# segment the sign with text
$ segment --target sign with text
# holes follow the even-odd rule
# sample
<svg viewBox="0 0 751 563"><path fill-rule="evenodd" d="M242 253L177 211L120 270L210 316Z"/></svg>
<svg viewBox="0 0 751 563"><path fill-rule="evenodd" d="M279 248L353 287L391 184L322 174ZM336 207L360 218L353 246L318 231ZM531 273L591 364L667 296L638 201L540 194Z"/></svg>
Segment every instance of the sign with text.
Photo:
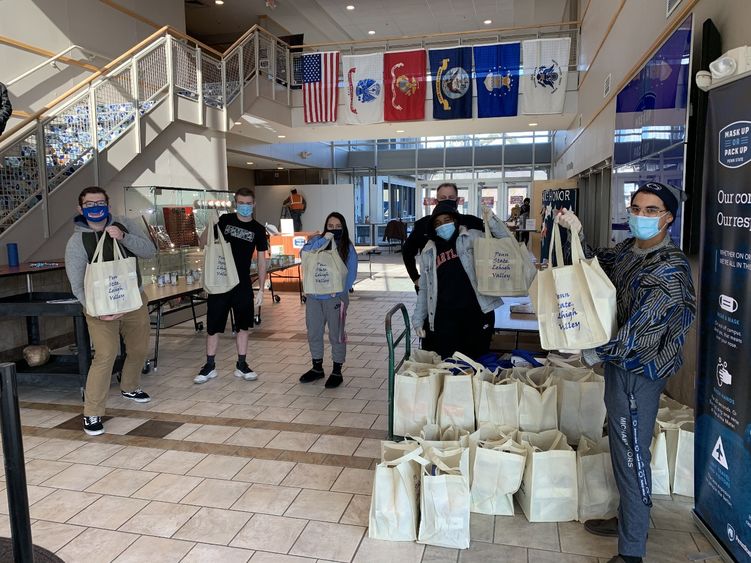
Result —
<svg viewBox="0 0 751 563"><path fill-rule="evenodd" d="M544 190L542 193L542 204L541 259L548 259L552 228L555 216L561 209L565 208L574 212L578 213L577 199L578 189L566 188L564 189L556 189ZM561 229L561 240L565 247L568 237L568 231L565 229Z"/></svg>

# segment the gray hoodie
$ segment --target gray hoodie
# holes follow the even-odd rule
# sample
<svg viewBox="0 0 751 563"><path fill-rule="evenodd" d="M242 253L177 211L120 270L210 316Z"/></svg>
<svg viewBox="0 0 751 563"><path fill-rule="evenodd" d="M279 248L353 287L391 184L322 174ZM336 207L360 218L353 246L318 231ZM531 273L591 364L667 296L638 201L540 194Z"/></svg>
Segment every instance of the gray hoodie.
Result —
<svg viewBox="0 0 751 563"><path fill-rule="evenodd" d="M82 238L82 234L88 232L95 232L81 215L74 218L75 226L74 232L66 245L65 258L66 273L69 279L74 296L85 306L84 277L89 260ZM156 249L152 241L142 230L139 223L125 217L111 217L107 220L107 226L118 223L124 226L127 231L120 244L136 257L143 258L150 258L156 255ZM143 290L142 283L139 289Z"/></svg>

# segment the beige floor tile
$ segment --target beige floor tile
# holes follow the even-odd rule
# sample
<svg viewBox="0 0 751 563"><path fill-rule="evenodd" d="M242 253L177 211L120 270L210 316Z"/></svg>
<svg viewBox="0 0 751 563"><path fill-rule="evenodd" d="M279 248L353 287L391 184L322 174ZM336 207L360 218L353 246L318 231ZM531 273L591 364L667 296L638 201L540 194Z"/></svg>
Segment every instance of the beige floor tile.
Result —
<svg viewBox="0 0 751 563"><path fill-rule="evenodd" d="M357 549L366 528L356 526L310 521L289 553L295 555L347 562L351 561Z"/></svg>
<svg viewBox="0 0 751 563"><path fill-rule="evenodd" d="M282 482L282 485L321 490L329 490L341 472L343 468L330 466L321 466L303 463L298 463Z"/></svg>
<svg viewBox="0 0 751 563"><path fill-rule="evenodd" d="M213 443L222 443L239 430L239 427L212 425L204 425L185 438L186 441Z"/></svg>
<svg viewBox="0 0 751 563"><path fill-rule="evenodd" d="M232 546L278 553L287 553L299 536L306 524L305 520L262 514L255 514L244 528L239 532L230 545Z"/></svg>
<svg viewBox="0 0 751 563"><path fill-rule="evenodd" d="M691 533L692 537L699 551L709 553L715 553L715 550L707 539L703 534L699 533Z"/></svg>
<svg viewBox="0 0 751 563"><path fill-rule="evenodd" d="M68 489L82 491L114 470L110 467L79 464L75 464L47 480L42 485L63 489Z"/></svg>
<svg viewBox="0 0 751 563"><path fill-rule="evenodd" d="M243 495L250 485L244 482L223 480L205 479L180 501L184 504L192 504L202 506L217 508L229 508Z"/></svg>
<svg viewBox="0 0 751 563"><path fill-rule="evenodd" d="M88 443L61 458L60 461L85 464L96 465L109 458L124 447L116 444L106 444Z"/></svg>
<svg viewBox="0 0 751 563"><path fill-rule="evenodd" d="M116 530L148 504L146 500L112 496L103 496L88 507L69 520L69 524L75 524L83 526L109 529Z"/></svg>
<svg viewBox="0 0 751 563"><path fill-rule="evenodd" d="M32 459L58 460L85 444L85 442L74 440L50 439L26 451L25 458Z"/></svg>
<svg viewBox="0 0 751 563"><path fill-rule="evenodd" d="M131 470L129 469L115 469L110 473L86 489L87 493L88 492L129 497L136 491L145 485L159 474L152 472Z"/></svg>
<svg viewBox="0 0 751 563"><path fill-rule="evenodd" d="M100 463L100 465L135 470L142 469L149 463L164 453L164 450L152 448L148 448L132 446L127 446L108 459Z"/></svg>
<svg viewBox="0 0 751 563"><path fill-rule="evenodd" d="M194 516L173 535L174 538L223 545L228 544L251 517L249 513L203 507Z"/></svg>
<svg viewBox="0 0 751 563"><path fill-rule="evenodd" d="M337 399L333 399L329 405L323 410L329 410L342 412L357 413L361 412L366 405L368 401L355 399L343 399L339 398Z"/></svg>
<svg viewBox="0 0 751 563"><path fill-rule="evenodd" d="M79 563L108 562L113 560L131 544L138 539L137 535L107 530L89 528L71 541L56 554L67 563Z"/></svg>
<svg viewBox="0 0 751 563"><path fill-rule="evenodd" d="M34 460L27 461L25 465L26 479L28 485L38 485L56 475L71 466L71 464L62 462L46 460Z"/></svg>
<svg viewBox="0 0 751 563"><path fill-rule="evenodd" d="M271 407L289 407L291 403L295 400L295 396L285 395L272 393L268 393L257 399L253 405Z"/></svg>
<svg viewBox="0 0 751 563"><path fill-rule="evenodd" d="M308 451L312 452L351 456L359 446L362 440L358 438L328 435L322 435Z"/></svg>
<svg viewBox="0 0 751 563"><path fill-rule="evenodd" d="M254 552L249 550L197 543L184 559L180 563L206 563L210 562L233 563L247 563Z"/></svg>
<svg viewBox="0 0 751 563"><path fill-rule="evenodd" d="M185 415L200 416L216 416L233 406L229 403L215 403L202 401L182 411L181 414Z"/></svg>
<svg viewBox="0 0 751 563"><path fill-rule="evenodd" d="M152 563L178 563L193 547L195 543L184 541L146 536L142 536L127 548L115 561L115 563L142 563L145 561Z"/></svg>
<svg viewBox="0 0 751 563"><path fill-rule="evenodd" d="M280 432L273 430L260 429L250 428L242 428L225 441L226 444L246 446L257 447L264 447Z"/></svg>
<svg viewBox="0 0 751 563"><path fill-rule="evenodd" d="M380 459L381 455L381 440L367 438L362 440L362 442L353 455L359 457L367 457Z"/></svg>
<svg viewBox="0 0 751 563"><path fill-rule="evenodd" d="M413 562L417 563L421 561L426 546L412 542L395 542L372 539L366 536L362 540L352 563L381 563L402 562L406 563Z"/></svg>
<svg viewBox="0 0 751 563"><path fill-rule="evenodd" d="M120 435L124 435L146 422L149 419L143 418L119 417L114 417L106 422L106 433Z"/></svg>
<svg viewBox="0 0 751 563"><path fill-rule="evenodd" d="M204 479L197 477L193 477L169 474L160 474L132 495L137 498L141 498L151 500L157 500L167 502L178 502L195 488Z"/></svg>
<svg viewBox="0 0 751 563"><path fill-rule="evenodd" d="M676 563L688 561L689 557L698 553L698 551L689 533L655 529L649 531L649 535L647 543L647 556L644 563Z"/></svg>
<svg viewBox="0 0 751 563"><path fill-rule="evenodd" d="M514 516L495 516L495 543L515 546L553 551L560 551L560 546L558 538L558 529L556 523L530 523L523 514L518 513Z"/></svg>
<svg viewBox="0 0 751 563"><path fill-rule="evenodd" d="M56 522L65 522L70 518L96 501L100 495L76 491L64 490L57 490L36 503L30 507L30 514L32 519Z"/></svg>
<svg viewBox="0 0 751 563"><path fill-rule="evenodd" d="M283 450L300 451L307 451L316 441L321 436L318 434L299 432L282 431L273 439L265 447Z"/></svg>
<svg viewBox="0 0 751 563"><path fill-rule="evenodd" d="M315 559L272 553L257 551L251 559L251 563L315 563ZM325 562L319 561L317 563L327 563Z"/></svg>
<svg viewBox="0 0 751 563"><path fill-rule="evenodd" d="M490 543L493 543L494 531L495 517L491 515L472 513L470 520L470 535L473 540Z"/></svg>
<svg viewBox="0 0 751 563"><path fill-rule="evenodd" d="M343 524L349 524L361 526L368 526L369 522L369 514L371 502L371 495L354 495L349 505L342 516L339 522Z"/></svg>
<svg viewBox="0 0 751 563"><path fill-rule="evenodd" d="M304 489L298 495L285 513L286 516L331 522L338 522L349 504L352 498L351 494Z"/></svg>
<svg viewBox="0 0 751 563"><path fill-rule="evenodd" d="M327 427L336 417L339 413L332 411L326 411L310 410L306 409L292 421L295 423L300 424L322 425Z"/></svg>
<svg viewBox="0 0 751 563"><path fill-rule="evenodd" d="M38 520L32 524L32 535L34 544L46 548L54 553L80 534L84 532L86 528L72 525Z"/></svg>
<svg viewBox="0 0 751 563"><path fill-rule="evenodd" d="M700 532L694 523L691 511L693 507L690 503L661 500L654 499L653 506L651 513L651 517L656 529L664 530L679 531L693 533Z"/></svg>
<svg viewBox="0 0 751 563"><path fill-rule="evenodd" d="M180 426L168 434L164 436L165 439L176 440L184 440L188 436L203 426L204 425L193 423L185 423Z"/></svg>
<svg viewBox="0 0 751 563"><path fill-rule="evenodd" d="M468 550L459 551L459 563L527 563L527 549L525 548L485 543L472 541Z"/></svg>
<svg viewBox="0 0 751 563"><path fill-rule="evenodd" d="M259 413L263 412L266 407L258 407L251 405L233 405L231 407L218 414L217 417L230 418L236 418L250 420L254 419Z"/></svg>
<svg viewBox="0 0 751 563"><path fill-rule="evenodd" d="M248 462L248 458L210 454L186 474L191 476L195 476L222 479L232 479Z"/></svg>
<svg viewBox="0 0 751 563"><path fill-rule="evenodd" d="M276 485L280 484L294 467L296 463L292 462L260 459L252 459L234 477L233 480Z"/></svg>
<svg viewBox="0 0 751 563"><path fill-rule="evenodd" d="M460 550L441 547L427 545L423 554L422 563L457 563Z"/></svg>
<svg viewBox="0 0 751 563"><path fill-rule="evenodd" d="M598 563L598 558L579 555L565 554L555 551L548 551L533 549L528 549L528 563Z"/></svg>
<svg viewBox="0 0 751 563"><path fill-rule="evenodd" d="M232 507L235 510L240 510L252 512L276 515L283 515L302 489L291 487L282 487L271 485L254 483Z"/></svg>
<svg viewBox="0 0 751 563"><path fill-rule="evenodd" d="M363 409L361 412L370 414L387 415L388 413L388 401L369 401L367 405Z"/></svg>
<svg viewBox="0 0 751 563"><path fill-rule="evenodd" d="M255 417L256 420L263 420L277 422L290 422L302 412L302 409L283 407L266 407L266 409Z"/></svg>
<svg viewBox="0 0 751 563"><path fill-rule="evenodd" d="M313 396L297 396L290 406L294 408L299 408L316 411L322 411L331 403L332 399Z"/></svg>
<svg viewBox="0 0 751 563"><path fill-rule="evenodd" d="M206 457L206 454L178 451L166 451L153 461L144 467L145 470L163 473L169 473L183 475L190 470Z"/></svg>
<svg viewBox="0 0 751 563"><path fill-rule="evenodd" d="M371 414L349 413L344 413L344 412L337 416L331 424L331 426L354 428L370 428L376 420L378 415Z"/></svg>
<svg viewBox="0 0 751 563"><path fill-rule="evenodd" d="M610 558L617 553L617 538L609 538L597 536L588 533L584 528L582 524L574 522L568 522L564 523L558 523L558 527L561 547L562 552L567 553L600 557Z"/></svg>
<svg viewBox="0 0 751 563"><path fill-rule="evenodd" d="M153 501L121 526L120 530L140 534L145 534L166 537L170 537L179 529L198 511L200 507Z"/></svg>
<svg viewBox="0 0 751 563"><path fill-rule="evenodd" d="M352 468L344 468L334 484L331 488L332 491L360 494L370 494L372 491L374 472L371 470L367 470Z"/></svg>

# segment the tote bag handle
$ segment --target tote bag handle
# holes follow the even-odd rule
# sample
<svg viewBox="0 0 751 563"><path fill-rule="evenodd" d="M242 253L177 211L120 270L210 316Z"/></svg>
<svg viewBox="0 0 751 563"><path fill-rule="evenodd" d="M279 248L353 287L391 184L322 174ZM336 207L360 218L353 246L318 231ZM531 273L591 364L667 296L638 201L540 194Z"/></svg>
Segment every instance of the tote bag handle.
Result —
<svg viewBox="0 0 751 563"><path fill-rule="evenodd" d="M103 263L104 261L103 251L106 237L111 236L105 231L100 238L95 249L95 251L92 257L92 263ZM118 242L113 237L113 260L116 261L123 260L124 258Z"/></svg>
<svg viewBox="0 0 751 563"><path fill-rule="evenodd" d="M553 257L555 254L557 267L565 265L560 232L559 224L554 221L551 235L551 239L549 247L549 254L548 261L551 267L553 267Z"/></svg>

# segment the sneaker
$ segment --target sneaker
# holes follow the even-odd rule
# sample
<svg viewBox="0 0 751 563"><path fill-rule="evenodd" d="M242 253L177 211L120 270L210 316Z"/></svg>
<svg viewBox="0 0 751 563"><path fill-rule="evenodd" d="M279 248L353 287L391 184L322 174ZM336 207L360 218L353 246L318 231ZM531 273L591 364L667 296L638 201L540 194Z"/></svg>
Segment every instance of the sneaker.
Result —
<svg viewBox="0 0 751 563"><path fill-rule="evenodd" d="M104 433L104 427L102 422L102 418L98 416L83 416L84 420L83 425L85 433L92 436L100 435Z"/></svg>
<svg viewBox="0 0 751 563"><path fill-rule="evenodd" d="M339 374L332 373L327 379L325 383L325 388L335 388L339 386L343 381L343 375Z"/></svg>
<svg viewBox="0 0 751 563"><path fill-rule="evenodd" d="M193 380L195 384L203 384L211 379L216 378L218 374L216 369L214 365L210 366L208 364L204 364L199 373Z"/></svg>
<svg viewBox="0 0 751 563"><path fill-rule="evenodd" d="M234 374L236 377L241 378L247 381L252 381L257 379L258 375L250 368L246 362L236 362L236 368Z"/></svg>
<svg viewBox="0 0 751 563"><path fill-rule="evenodd" d="M598 536L607 537L618 537L618 522L617 518L611 518L609 519L595 519L589 520L584 523L585 530L590 533Z"/></svg>
<svg viewBox="0 0 751 563"><path fill-rule="evenodd" d="M150 396L141 389L138 388L133 391L129 392L121 391L122 397L141 403L146 403L151 401Z"/></svg>
<svg viewBox="0 0 751 563"><path fill-rule="evenodd" d="M306 383L315 381L324 377L324 373L323 370L316 370L314 367L302 375L298 380L302 383Z"/></svg>

